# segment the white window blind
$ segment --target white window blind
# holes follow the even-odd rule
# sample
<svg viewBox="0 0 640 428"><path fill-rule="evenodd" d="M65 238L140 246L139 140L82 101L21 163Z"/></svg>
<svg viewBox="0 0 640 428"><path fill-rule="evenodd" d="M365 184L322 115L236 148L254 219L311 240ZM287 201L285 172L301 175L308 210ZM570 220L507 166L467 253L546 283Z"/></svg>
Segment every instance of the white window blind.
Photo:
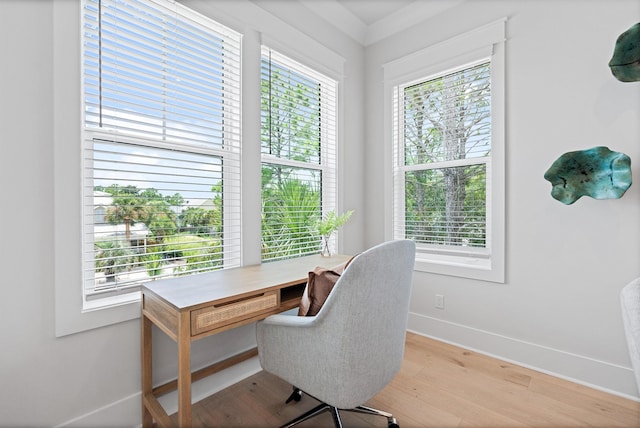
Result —
<svg viewBox="0 0 640 428"><path fill-rule="evenodd" d="M466 251L478 255L486 253L490 213L487 209L490 193L488 169L491 165L491 86L490 63L486 60L479 63L470 65L435 76L396 86L394 93L395 183L395 215L394 234L396 238L408 238L417 241L420 250L436 251L441 250Z"/></svg>
<svg viewBox="0 0 640 428"><path fill-rule="evenodd" d="M138 290L142 282L240 265L240 35L172 1L150 0L85 0L83 6L83 69L85 142L84 146L83 263L86 302Z"/></svg>
<svg viewBox="0 0 640 428"><path fill-rule="evenodd" d="M318 253L320 249L320 237L316 229L316 222L326 213L336 208L336 188L337 82L263 45L262 54L261 145L262 159L262 260L273 260Z"/></svg>

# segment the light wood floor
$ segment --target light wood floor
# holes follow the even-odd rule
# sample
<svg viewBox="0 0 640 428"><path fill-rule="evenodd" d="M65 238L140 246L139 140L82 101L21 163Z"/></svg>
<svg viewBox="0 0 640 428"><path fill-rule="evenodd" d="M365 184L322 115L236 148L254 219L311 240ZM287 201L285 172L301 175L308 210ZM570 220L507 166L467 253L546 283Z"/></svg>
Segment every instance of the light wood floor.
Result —
<svg viewBox="0 0 640 428"><path fill-rule="evenodd" d="M408 334L405 358L401 371L389 385L371 400L367 405L393 413L402 428L419 427L552 427L629 427L640 428L640 403L614 396L479 354L413 334ZM298 403L284 404L292 386L265 372L260 372L194 405L193 420L195 426L254 427L277 427L316 405L316 401L307 395ZM344 427L387 427L385 418L343 413ZM332 427L331 416L326 413L298 426L310 428Z"/></svg>

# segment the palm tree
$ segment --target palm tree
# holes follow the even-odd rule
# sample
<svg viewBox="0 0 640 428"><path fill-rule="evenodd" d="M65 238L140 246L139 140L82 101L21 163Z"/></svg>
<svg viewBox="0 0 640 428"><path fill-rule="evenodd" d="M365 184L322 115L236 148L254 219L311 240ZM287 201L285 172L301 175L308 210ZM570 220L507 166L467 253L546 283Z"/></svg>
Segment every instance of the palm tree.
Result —
<svg viewBox="0 0 640 428"><path fill-rule="evenodd" d="M294 255L305 251L308 246L320 237L314 227L320 215L320 192L310 184L295 178L288 178L263 192L263 217L262 221L263 235L263 253L270 254L278 254L283 256Z"/></svg>
<svg viewBox="0 0 640 428"><path fill-rule="evenodd" d="M109 209L108 207L105 218L110 224L116 224L125 223L125 236L128 243L131 239L131 224L140 219L145 218L146 209L144 202L137 194L125 194L117 196L114 195L113 204Z"/></svg>

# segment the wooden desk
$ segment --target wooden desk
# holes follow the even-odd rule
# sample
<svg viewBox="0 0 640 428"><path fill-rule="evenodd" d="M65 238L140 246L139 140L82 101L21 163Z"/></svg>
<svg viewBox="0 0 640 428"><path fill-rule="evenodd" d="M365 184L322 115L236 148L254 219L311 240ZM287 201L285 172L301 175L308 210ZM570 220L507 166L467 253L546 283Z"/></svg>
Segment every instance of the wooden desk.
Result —
<svg viewBox="0 0 640 428"><path fill-rule="evenodd" d="M349 256L335 255L329 258L315 255L305 257L195 275L178 277L145 284L142 288L142 324L141 328L142 384L142 423L144 428L152 427L155 419L158 426L171 426L171 420L158 400L157 396L178 388L178 424L182 427L191 427L191 383L258 354L256 348L192 373L190 366L190 353L191 341L263 319L270 315L282 312L298 306L310 271L317 266L332 267L349 260ZM152 384L152 323L178 343L178 372L176 380L154 388Z"/></svg>

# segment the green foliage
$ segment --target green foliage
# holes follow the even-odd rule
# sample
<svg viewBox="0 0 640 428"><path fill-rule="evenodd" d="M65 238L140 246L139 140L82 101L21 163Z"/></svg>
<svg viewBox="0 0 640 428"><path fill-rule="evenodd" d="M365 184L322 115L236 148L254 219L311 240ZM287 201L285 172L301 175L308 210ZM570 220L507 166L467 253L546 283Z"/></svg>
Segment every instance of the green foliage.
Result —
<svg viewBox="0 0 640 428"><path fill-rule="evenodd" d="M199 234L213 234L220 233L222 224L221 217L221 210L209 210L197 207L190 207L182 212L179 217L181 224L181 230Z"/></svg>
<svg viewBox="0 0 640 428"><path fill-rule="evenodd" d="M157 252L148 252L144 257L144 265L146 269L148 275L152 278L159 276L162 272L162 262L163 258L161 253Z"/></svg>
<svg viewBox="0 0 640 428"><path fill-rule="evenodd" d="M149 277L154 278L161 274L164 267L170 264L177 265L176 273L181 274L218 269L222 264L222 248L219 238L222 228L222 202L221 183L212 187L213 196L210 209L196 208L188 208L178 217L175 210L184 206L185 200L180 193L165 196L153 188L139 189L135 186L96 186L95 190L103 191L112 195L112 206L108 208L105 217L110 224L125 224L126 237L121 241L106 241L96 242L96 272L104 272L110 282L118 272L144 269ZM131 240L130 226L136 222L142 222L150 232L146 240L146 253L138 255L134 254L143 250ZM184 230L196 232L199 236L181 233Z"/></svg>
<svg viewBox="0 0 640 428"><path fill-rule="evenodd" d="M184 199L181 194L177 193L173 194L175 195L165 196L164 199L168 205L178 207L183 205L184 203Z"/></svg>
<svg viewBox="0 0 640 428"><path fill-rule="evenodd" d="M165 239L164 244L165 254L175 262L183 262L184 264L173 271L177 274L187 274L195 271L199 272L213 270L222 267L222 246L220 240L193 235L189 235L179 234Z"/></svg>
<svg viewBox="0 0 640 428"><path fill-rule="evenodd" d="M269 79L262 79L262 95L261 99L262 121L262 151L280 158L305 162L314 162L318 159L320 147L320 109L318 103L319 96L317 83L297 73L292 79L291 71L272 62Z"/></svg>
<svg viewBox="0 0 640 428"><path fill-rule="evenodd" d="M477 247L485 247L486 217L486 171L482 165L457 168L457 185L448 184L460 192L455 193L448 191L444 173L441 169L422 170L407 172L405 184L406 191L405 204L405 211L406 237L424 243L442 245L465 245ZM453 211L451 207L452 203L459 203L456 213L448 214L448 210Z"/></svg>
<svg viewBox="0 0 640 428"><path fill-rule="evenodd" d="M105 219L112 224L125 224L125 232L127 241L131 239L130 227L133 223L146 215L146 208L142 199L138 196L137 191L132 192L130 188L135 186L129 186L126 188L114 189L113 198L113 205L107 209Z"/></svg>
<svg viewBox="0 0 640 428"><path fill-rule="evenodd" d="M172 209L174 207L181 207L184 203L184 198L178 193L164 197L158 190L152 188L141 190L134 186L122 186L112 185L105 188L101 186L96 187L96 190L101 190L111 194L113 198L112 206L107 209L105 219L112 224L125 224L126 239L131 240L130 228L133 223L140 222L144 223L151 233L151 237L161 241L164 237L175 234L178 230L178 224L176 215ZM211 217L211 221L220 221L219 212L217 218Z"/></svg>
<svg viewBox="0 0 640 428"><path fill-rule="evenodd" d="M173 211L171 211L170 207L165 200L159 199L155 199L146 201L143 212L144 217L141 219L150 231L153 237L161 241L165 236L169 236L175 234L177 230L176 217Z"/></svg>
<svg viewBox="0 0 640 428"><path fill-rule="evenodd" d="M263 183L262 218L262 252L265 259L288 256L313 252L310 248L317 248L319 244L319 237L314 227L316 221L320 214L320 192L313 185L296 178L287 178L277 183Z"/></svg>
<svg viewBox="0 0 640 428"><path fill-rule="evenodd" d="M96 252L95 259L95 267L96 272L103 272L108 282L114 281L117 273L129 270L134 259L132 250L119 241L115 240L110 240L106 241L99 241L93 244Z"/></svg>
<svg viewBox="0 0 640 428"><path fill-rule="evenodd" d="M340 215L336 214L335 210L331 210L333 211L328 212L323 219L317 222L316 227L319 234L323 236L328 237L334 232L345 224L349 220L353 213L353 210L350 210Z"/></svg>

